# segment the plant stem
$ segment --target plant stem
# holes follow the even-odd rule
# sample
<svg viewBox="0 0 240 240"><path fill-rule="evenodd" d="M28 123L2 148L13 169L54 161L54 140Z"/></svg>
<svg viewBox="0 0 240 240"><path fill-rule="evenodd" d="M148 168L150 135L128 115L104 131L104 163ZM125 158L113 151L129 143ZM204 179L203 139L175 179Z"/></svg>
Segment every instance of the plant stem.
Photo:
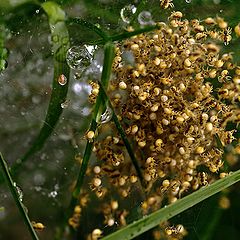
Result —
<svg viewBox="0 0 240 240"><path fill-rule="evenodd" d="M9 171L8 168L7 164L4 159L1 153L0 154L0 162L3 172L5 178L12 195L16 205L17 206L22 217L30 233L33 240L38 240L38 237L35 231L27 214L24 206L19 198L19 196L15 186L15 184L13 181Z"/></svg>
<svg viewBox="0 0 240 240"><path fill-rule="evenodd" d="M71 23L75 23L85 27L91 30L101 37L104 41L105 42L107 42L109 38L109 36L102 30L95 25L83 19L79 18L68 18L66 22L67 24Z"/></svg>
<svg viewBox="0 0 240 240"><path fill-rule="evenodd" d="M85 149L82 163L75 188L73 192L72 197L71 205L75 205L74 204L79 196L88 164L91 154L93 146L94 140L90 141L87 141L87 144ZM105 44L104 49L104 61L103 70L101 78L101 82L104 87L107 87L110 78L112 66L112 64L115 52L115 48L113 43L107 43ZM93 114L91 123L90 128L89 130L92 131L96 132L98 119L99 114L101 114L102 96L102 91L100 90L99 94L96 101Z"/></svg>
<svg viewBox="0 0 240 240"><path fill-rule="evenodd" d="M212 184L208 186L204 187L197 191L179 200L174 203L162 208L159 210L147 216L142 218L115 232L101 239L104 240L113 240L132 239L137 236L145 232L158 225L161 221L166 221L180 213L190 208L200 202L219 192L228 187L234 184L240 180L240 170L239 170L222 179L218 180Z"/></svg>
<svg viewBox="0 0 240 240"><path fill-rule="evenodd" d="M131 146L130 142L129 142L127 137L120 122L119 122L118 118L110 101L104 88L101 83L102 82L99 82L100 88L102 91L102 92L105 102L108 102L109 107L112 109L113 114L112 118L119 133L124 143L129 155L134 166L138 176L143 187L143 178L140 167L139 166L136 158L135 157L134 153Z"/></svg>
<svg viewBox="0 0 240 240"><path fill-rule="evenodd" d="M116 41L121 41L129 38L140 34L142 33L146 33L160 28L158 24L154 25L146 27L139 29L136 30L131 32L127 32L127 31L120 34L109 36L108 39L113 42ZM99 40L91 42L90 43L90 44L94 44L98 45L100 44L104 44L105 41L102 39L103 40Z"/></svg>

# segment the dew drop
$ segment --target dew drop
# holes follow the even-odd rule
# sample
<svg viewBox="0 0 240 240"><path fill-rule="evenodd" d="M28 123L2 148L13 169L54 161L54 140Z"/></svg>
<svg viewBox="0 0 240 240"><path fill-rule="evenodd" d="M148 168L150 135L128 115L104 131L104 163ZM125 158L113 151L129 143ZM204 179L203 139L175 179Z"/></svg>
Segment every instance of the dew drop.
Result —
<svg viewBox="0 0 240 240"><path fill-rule="evenodd" d="M69 106L70 100L67 100L62 103L61 104L61 108L65 109L66 108Z"/></svg>
<svg viewBox="0 0 240 240"><path fill-rule="evenodd" d="M69 49L68 50L66 56L67 64L68 64L70 68L83 71L90 65L92 58L92 56L89 51L89 46L83 45L85 46L74 46Z"/></svg>
<svg viewBox="0 0 240 240"><path fill-rule="evenodd" d="M102 27L100 25L100 24L97 23L94 25L98 28Z"/></svg>
<svg viewBox="0 0 240 240"><path fill-rule="evenodd" d="M22 202L23 200L23 193L22 189L18 186L16 185L18 184L14 183L14 186L16 190L20 201Z"/></svg>
<svg viewBox="0 0 240 240"><path fill-rule="evenodd" d="M153 19L152 21L152 16L150 12L146 11L142 11L138 16L138 20L139 24L144 25L142 26L147 25L153 25L154 23Z"/></svg>
<svg viewBox="0 0 240 240"><path fill-rule="evenodd" d="M55 198L57 195L58 194L57 191L53 191L49 193L48 196L49 197Z"/></svg>
<svg viewBox="0 0 240 240"><path fill-rule="evenodd" d="M185 0L186 3L191 3L192 0Z"/></svg>
<svg viewBox="0 0 240 240"><path fill-rule="evenodd" d="M104 113L101 115L100 120L102 124L109 122L111 120L113 113L112 109L108 106L107 107Z"/></svg>
<svg viewBox="0 0 240 240"><path fill-rule="evenodd" d="M40 11L38 8L36 11L37 15Z"/></svg>
<svg viewBox="0 0 240 240"><path fill-rule="evenodd" d="M59 41L59 36L57 35L53 35L52 37L52 41L55 43Z"/></svg>
<svg viewBox="0 0 240 240"><path fill-rule="evenodd" d="M58 78L58 83L63 86L67 83L67 79L65 75L63 74L61 74Z"/></svg>
<svg viewBox="0 0 240 240"><path fill-rule="evenodd" d="M136 12L136 7L133 5L130 4L121 9L120 14L121 18L123 21L123 22L128 24L130 23L130 19L132 15Z"/></svg>

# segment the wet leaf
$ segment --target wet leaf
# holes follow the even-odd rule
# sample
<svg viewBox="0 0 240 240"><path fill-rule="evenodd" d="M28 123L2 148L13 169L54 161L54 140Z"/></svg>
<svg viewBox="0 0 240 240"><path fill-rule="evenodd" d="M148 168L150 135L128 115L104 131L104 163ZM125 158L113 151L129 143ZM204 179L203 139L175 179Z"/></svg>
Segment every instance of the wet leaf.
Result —
<svg viewBox="0 0 240 240"><path fill-rule="evenodd" d="M68 31L64 22L65 16L64 12L60 8L56 3L51 2L47 2L41 5L45 11L48 15L51 32L52 42L52 47L54 63L54 74L52 84L52 92L46 116L42 127L38 135L34 141L32 145L24 156L12 168L13 172L17 169L22 162L26 161L29 157L42 148L48 138L52 133L58 121L63 110L61 103L65 101L67 96L69 77L70 69L66 62L66 53L69 47L69 38ZM59 84L59 78L66 78L66 84Z"/></svg>

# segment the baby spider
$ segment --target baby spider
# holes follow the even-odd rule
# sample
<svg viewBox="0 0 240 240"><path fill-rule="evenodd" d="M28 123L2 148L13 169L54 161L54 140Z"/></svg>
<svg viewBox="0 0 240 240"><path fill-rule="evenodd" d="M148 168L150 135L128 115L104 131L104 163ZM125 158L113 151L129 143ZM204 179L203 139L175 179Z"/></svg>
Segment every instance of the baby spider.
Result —
<svg viewBox="0 0 240 240"><path fill-rule="evenodd" d="M163 9L172 8L174 7L174 5L172 1L173 0L160 0L160 5Z"/></svg>
<svg viewBox="0 0 240 240"><path fill-rule="evenodd" d="M220 37L224 44L224 45L228 45L232 38L231 33L232 33L232 29L229 27L224 29L223 29L221 33Z"/></svg>

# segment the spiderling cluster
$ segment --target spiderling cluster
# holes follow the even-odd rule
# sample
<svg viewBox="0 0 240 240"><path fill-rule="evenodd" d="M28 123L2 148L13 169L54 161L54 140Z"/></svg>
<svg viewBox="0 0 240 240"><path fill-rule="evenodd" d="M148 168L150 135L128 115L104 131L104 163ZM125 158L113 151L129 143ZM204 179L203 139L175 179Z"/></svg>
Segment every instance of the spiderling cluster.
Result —
<svg viewBox="0 0 240 240"><path fill-rule="evenodd" d="M134 198L143 191L144 198L141 204L142 214L147 214L169 203L173 203L183 196L209 184L216 179L226 176L223 159L223 148L234 141L234 130L225 130L229 121L238 126L240 119L239 101L240 67L235 64L231 53L222 53L221 44L228 45L232 38L231 30L225 20L219 17L207 18L203 21L183 19L183 14L179 11L171 13L167 23L158 22L158 30L133 37L117 45L116 54L113 65L113 76L108 91L113 106L131 144L143 176L141 183L117 130L112 122L102 124L98 130L99 135L94 144L94 152L97 160L88 170L90 181L89 186L99 199L105 199L103 205L99 208L104 218L102 226L121 226L126 225L126 218L130 211L123 202L127 199ZM158 230L154 230L154 239L160 239L163 235L168 239L181 239L186 235L186 231L182 225L173 226L166 222L160 225ZM99 84L91 82L93 89L89 99L93 104L99 91ZM102 230L95 228L87 239L98 239L102 234ZM126 53L134 56L135 62L130 64L123 57ZM73 227L77 228L79 224L79 219L69 222ZM76 214L80 218L80 205L74 210L73 219ZM87 133L88 138L96 138L94 134ZM118 195L117 200L110 197ZM235 152L240 150L238 145Z"/></svg>

